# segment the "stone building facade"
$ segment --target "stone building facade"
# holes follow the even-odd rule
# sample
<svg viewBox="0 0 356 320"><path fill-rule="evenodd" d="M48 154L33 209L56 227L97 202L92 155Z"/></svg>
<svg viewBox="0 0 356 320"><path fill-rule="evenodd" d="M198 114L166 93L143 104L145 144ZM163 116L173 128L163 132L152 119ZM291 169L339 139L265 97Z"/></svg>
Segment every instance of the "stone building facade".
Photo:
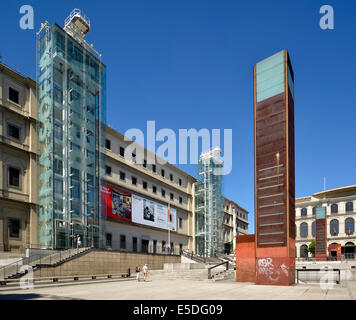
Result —
<svg viewBox="0 0 356 320"><path fill-rule="evenodd" d="M356 241L355 227L356 211L356 185L352 185L319 192L311 196L296 199L296 257L301 258L313 257L307 250L308 246L315 237L315 217L316 207L321 206L326 207L327 219L327 247L330 248L330 245L341 245L341 253L344 259L354 259L356 251L355 249Z"/></svg>
<svg viewBox="0 0 356 320"><path fill-rule="evenodd" d="M24 252L27 247L36 246L37 242L37 168L36 164L37 154L37 125L36 82L29 78L22 75L3 64L0 64L0 251Z"/></svg>

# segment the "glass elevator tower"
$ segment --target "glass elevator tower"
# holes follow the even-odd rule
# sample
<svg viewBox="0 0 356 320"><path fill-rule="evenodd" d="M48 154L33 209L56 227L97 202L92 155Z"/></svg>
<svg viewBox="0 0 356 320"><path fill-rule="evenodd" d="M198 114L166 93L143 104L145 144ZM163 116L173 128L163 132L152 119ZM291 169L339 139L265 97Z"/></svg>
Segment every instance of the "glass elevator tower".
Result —
<svg viewBox="0 0 356 320"><path fill-rule="evenodd" d="M195 185L195 251L198 255L206 257L214 257L218 253L224 253L223 222L223 208L224 204L223 189L223 175L221 174L222 166L222 161L218 156L221 150L217 148L202 154L199 161L199 174L202 178L202 181L198 181Z"/></svg>
<svg viewBox="0 0 356 320"><path fill-rule="evenodd" d="M56 24L49 26L48 22L43 23L37 35L37 60L38 106L39 123L38 128L39 142L39 245L44 248L71 248L74 244L73 239L74 235L81 235L82 245L88 247L103 247L105 232L99 206L100 186L105 167L103 155L101 151L105 140L106 96L106 67L101 61L101 55L84 38L90 30L90 21L80 10L75 9L66 20L64 29Z"/></svg>

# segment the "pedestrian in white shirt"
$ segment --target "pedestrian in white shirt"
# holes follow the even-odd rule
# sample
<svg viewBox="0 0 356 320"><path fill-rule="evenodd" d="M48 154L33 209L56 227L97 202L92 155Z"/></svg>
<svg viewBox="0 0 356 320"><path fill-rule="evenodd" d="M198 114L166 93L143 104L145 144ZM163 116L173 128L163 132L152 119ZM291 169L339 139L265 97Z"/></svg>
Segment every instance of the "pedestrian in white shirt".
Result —
<svg viewBox="0 0 356 320"><path fill-rule="evenodd" d="M146 263L143 268L144 281L146 282L148 273L148 266Z"/></svg>

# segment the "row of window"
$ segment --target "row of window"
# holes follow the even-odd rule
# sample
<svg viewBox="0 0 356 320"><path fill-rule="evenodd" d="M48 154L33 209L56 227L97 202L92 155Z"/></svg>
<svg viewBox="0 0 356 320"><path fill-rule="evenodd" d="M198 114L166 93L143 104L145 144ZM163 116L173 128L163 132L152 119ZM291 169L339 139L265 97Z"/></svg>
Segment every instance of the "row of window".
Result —
<svg viewBox="0 0 356 320"><path fill-rule="evenodd" d="M125 172L121 171L120 172L120 180L126 181L126 176ZM131 176L131 182L133 185L137 185L137 179L135 176ZM144 190L148 190L148 184L146 181L142 181L142 186ZM111 175L111 167L107 166L106 167L106 173L107 175ZM164 199L166 195L166 193L165 189L161 188L161 194ZM152 192L156 194L157 192L157 187L154 185L152 185ZM172 193L170 193L170 200L174 201L174 194ZM180 195L179 197L179 203L181 204L183 203L183 199Z"/></svg>
<svg viewBox="0 0 356 320"><path fill-rule="evenodd" d="M234 212L240 217L246 220L247 220L247 215L244 213L239 212L237 209L234 209ZM226 210L229 211L229 204L226 205Z"/></svg>
<svg viewBox="0 0 356 320"><path fill-rule="evenodd" d="M244 219L247 220L247 214L239 212L238 215L239 217Z"/></svg>
<svg viewBox="0 0 356 320"><path fill-rule="evenodd" d="M8 123L7 126L7 133L8 137L10 137L17 140L20 140L20 128L17 126L13 124Z"/></svg>
<svg viewBox="0 0 356 320"><path fill-rule="evenodd" d="M107 139L106 140L105 145L106 149L111 150L111 141ZM120 146L119 152L120 156L124 157L125 152L125 148L121 147ZM154 164L152 164L152 168L151 166L152 172L156 173L156 165ZM174 182L174 178L173 174L170 174L169 177L170 181ZM143 160L143 167L147 168L147 160ZM165 177L165 170L163 169L161 169L161 176L164 177ZM182 180L180 177L178 180L178 183L181 187L182 185ZM136 158L136 154L132 152L132 156L133 160Z"/></svg>
<svg viewBox="0 0 356 320"><path fill-rule="evenodd" d="M13 102L17 104L19 104L19 92L16 90L10 87L9 88L9 94L8 99Z"/></svg>
<svg viewBox="0 0 356 320"><path fill-rule="evenodd" d="M12 187L16 187L19 188L20 186L20 170L17 168L12 167L8 167L8 185Z"/></svg>
<svg viewBox="0 0 356 320"><path fill-rule="evenodd" d="M332 204L330 207L330 212L333 213L338 213L339 211L338 204ZM345 208L347 213L348 212L353 212L353 202L347 202ZM307 216L307 208L302 208L301 211L301 216ZM313 207L312 212L313 215L317 214L316 213L316 207Z"/></svg>
<svg viewBox="0 0 356 320"><path fill-rule="evenodd" d="M117 247L123 250L126 250L127 248L126 235L120 235L120 242L119 242ZM115 242L114 244L112 240L112 234L107 232L106 237L106 245L107 247L111 247L115 246ZM149 240L146 240L142 239L141 242L141 252L148 252ZM132 237L132 251L137 252L138 250L138 238L136 237ZM153 240L153 253L157 253L157 240ZM162 252L165 253L167 245L166 246L166 241L162 241ZM172 241L170 244L171 252L173 252L173 249L174 245ZM183 248L183 244L178 244L181 252Z"/></svg>
<svg viewBox="0 0 356 320"><path fill-rule="evenodd" d="M345 220L345 234L350 235L354 234L355 223L354 219L350 217L346 219ZM332 219L329 224L330 230L330 235L333 236L337 236L339 233L339 221L336 219ZM308 223L304 222L300 224L300 237L305 238L309 237L308 236ZM315 237L315 220L312 224L312 236ZM296 227L296 236L297 234L297 225Z"/></svg>
<svg viewBox="0 0 356 320"><path fill-rule="evenodd" d="M18 219L14 219L12 218L8 220L8 227L9 235L7 235L11 238L20 238L20 220Z"/></svg>
<svg viewBox="0 0 356 320"><path fill-rule="evenodd" d="M247 230L248 228L248 226L246 224L236 221L236 226L244 230Z"/></svg>

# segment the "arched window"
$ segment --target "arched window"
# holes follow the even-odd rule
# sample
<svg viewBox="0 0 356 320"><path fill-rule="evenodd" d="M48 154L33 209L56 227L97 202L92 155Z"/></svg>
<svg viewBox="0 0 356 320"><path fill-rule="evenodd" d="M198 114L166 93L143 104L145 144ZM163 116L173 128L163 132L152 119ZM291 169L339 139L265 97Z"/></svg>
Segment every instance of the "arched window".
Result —
<svg viewBox="0 0 356 320"><path fill-rule="evenodd" d="M336 219L334 219L330 221L330 235L333 236L337 236L339 233L339 221Z"/></svg>
<svg viewBox="0 0 356 320"><path fill-rule="evenodd" d="M350 235L354 233L354 219L352 218L347 218L345 221L345 233L348 235Z"/></svg>
<svg viewBox="0 0 356 320"><path fill-rule="evenodd" d="M304 244L305 245L301 245L300 250L300 257L303 258L307 258L308 256L308 246Z"/></svg>
<svg viewBox="0 0 356 320"><path fill-rule="evenodd" d="M306 222L302 222L304 223L301 223L300 228L300 237L305 238L308 236L308 224Z"/></svg>
<svg viewBox="0 0 356 320"><path fill-rule="evenodd" d="M307 209L306 208L302 208L301 211L301 216L307 216Z"/></svg>
<svg viewBox="0 0 356 320"><path fill-rule="evenodd" d="M312 211L312 215L316 215L316 207L313 207Z"/></svg>
<svg viewBox="0 0 356 320"><path fill-rule="evenodd" d="M312 236L315 237L315 222L316 221L312 222Z"/></svg>
<svg viewBox="0 0 356 320"><path fill-rule="evenodd" d="M349 212L351 211L352 213L353 209L353 202L347 202L346 205L346 211Z"/></svg>
<svg viewBox="0 0 356 320"><path fill-rule="evenodd" d="M331 207L331 213L338 213L338 205L336 204L332 204Z"/></svg>

